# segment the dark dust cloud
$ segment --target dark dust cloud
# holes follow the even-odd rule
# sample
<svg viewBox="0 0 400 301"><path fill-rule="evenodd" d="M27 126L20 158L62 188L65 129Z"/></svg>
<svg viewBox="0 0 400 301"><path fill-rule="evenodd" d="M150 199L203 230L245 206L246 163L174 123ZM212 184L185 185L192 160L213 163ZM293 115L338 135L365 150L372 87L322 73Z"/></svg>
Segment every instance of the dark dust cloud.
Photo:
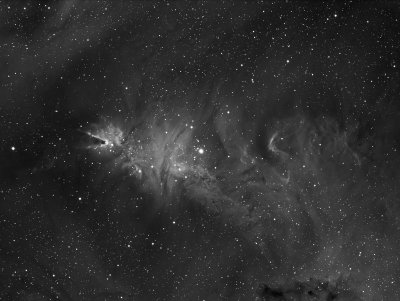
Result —
<svg viewBox="0 0 400 301"><path fill-rule="evenodd" d="M2 1L0 5L1 102L0 211L0 300L398 300L400 293L400 181L400 4L396 1L165 1Z"/></svg>

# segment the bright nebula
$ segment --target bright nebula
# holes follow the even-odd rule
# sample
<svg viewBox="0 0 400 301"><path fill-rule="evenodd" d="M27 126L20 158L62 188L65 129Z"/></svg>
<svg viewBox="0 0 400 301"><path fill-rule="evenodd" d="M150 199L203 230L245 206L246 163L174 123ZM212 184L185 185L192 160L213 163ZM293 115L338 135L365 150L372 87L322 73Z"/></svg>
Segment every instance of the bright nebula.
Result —
<svg viewBox="0 0 400 301"><path fill-rule="evenodd" d="M357 300L349 291L356 287L363 300L400 300L400 8L400 1L387 0L379 1L212 1L90 0L0 1L1 104L0 111L2 135L0 161L0 300L332 300Z"/></svg>

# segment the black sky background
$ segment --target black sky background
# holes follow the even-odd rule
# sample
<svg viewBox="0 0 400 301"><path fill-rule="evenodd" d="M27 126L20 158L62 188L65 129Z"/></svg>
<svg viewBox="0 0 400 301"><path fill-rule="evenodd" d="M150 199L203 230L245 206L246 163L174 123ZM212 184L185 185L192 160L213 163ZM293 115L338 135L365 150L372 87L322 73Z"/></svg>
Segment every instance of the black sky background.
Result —
<svg viewBox="0 0 400 301"><path fill-rule="evenodd" d="M292 281L304 281L311 277L331 280L343 275L352 289L363 300L395 300L399 293L399 137L399 77L400 6L398 1L361 2L273 1L187 1L165 2L139 1L5 1L0 4L1 103L0 110L2 137L0 160L0 297L5 300L131 300L255 300L259 283L282 287ZM158 198L125 170L116 167L114 154L99 155L86 148L87 140L83 131L112 122L128 133L132 128L147 131L147 120L156 120L155 132L189 121L195 125L194 135L205 147L204 166L215 170L218 186L218 210L209 209L209 192L178 186L171 197ZM277 132L275 152L269 148L271 139ZM246 170L253 158L254 169ZM287 184L279 175L290 178Z"/></svg>

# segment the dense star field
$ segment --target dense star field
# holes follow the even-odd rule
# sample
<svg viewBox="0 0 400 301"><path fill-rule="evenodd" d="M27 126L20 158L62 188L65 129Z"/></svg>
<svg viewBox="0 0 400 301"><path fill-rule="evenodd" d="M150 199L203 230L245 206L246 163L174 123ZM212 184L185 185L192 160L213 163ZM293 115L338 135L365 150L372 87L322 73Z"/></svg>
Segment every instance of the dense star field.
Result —
<svg viewBox="0 0 400 301"><path fill-rule="evenodd" d="M400 1L394 1L101 1L10 1L0 2L1 106L0 193L0 300L372 300L400 300Z"/></svg>

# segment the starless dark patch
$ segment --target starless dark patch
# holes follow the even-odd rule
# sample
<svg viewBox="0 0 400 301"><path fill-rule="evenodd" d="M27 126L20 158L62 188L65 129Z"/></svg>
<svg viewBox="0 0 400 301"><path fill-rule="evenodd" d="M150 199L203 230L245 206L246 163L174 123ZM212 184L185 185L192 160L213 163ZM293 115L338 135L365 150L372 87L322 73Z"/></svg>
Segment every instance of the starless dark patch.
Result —
<svg viewBox="0 0 400 301"><path fill-rule="evenodd" d="M323 281L311 278L307 281L301 282L297 281L292 283L287 283L280 287L272 288L265 284L263 284L258 288L259 300L309 300L334 301L332 300L341 301L350 300L354 301L361 300L357 292L349 286L349 281L342 277L334 281Z"/></svg>

